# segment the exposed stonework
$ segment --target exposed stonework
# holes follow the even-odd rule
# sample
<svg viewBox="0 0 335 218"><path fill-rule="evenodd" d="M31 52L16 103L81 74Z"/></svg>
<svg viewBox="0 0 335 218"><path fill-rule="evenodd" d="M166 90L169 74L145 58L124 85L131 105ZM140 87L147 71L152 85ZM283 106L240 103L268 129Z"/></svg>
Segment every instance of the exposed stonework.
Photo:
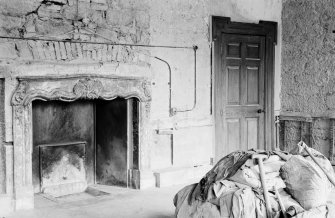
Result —
<svg viewBox="0 0 335 218"><path fill-rule="evenodd" d="M13 36L55 38L58 39L70 39L82 41L137 44L135 43L146 44L150 43L150 35L149 31L150 19L148 11L145 11L145 7L138 9L122 7L122 3L118 1L108 2L105 0L79 1L78 12L77 9L77 1L56 0L58 1L31 1L35 3L20 13L12 13L11 9L1 11L0 16L0 31L1 35ZM105 45L56 42L48 42L35 40L27 41L18 40L14 41L10 40L0 40L0 58L5 58L31 60L67 61L76 60L87 61L87 60L107 62L112 62L110 61L140 64L148 62L145 56L148 52L142 49L132 47ZM10 1L4 1L4 7L8 8L12 7ZM21 2L16 0L13 3Z"/></svg>
<svg viewBox="0 0 335 218"><path fill-rule="evenodd" d="M116 45L98 44L73 43L67 42L49 42L37 40L28 40L30 41L17 40L13 41L3 40L0 43L0 48L4 51L0 54L0 58L7 58L25 60L50 61L71 61L80 62L86 61L109 62L119 62L131 64L146 64L148 52L141 50L123 46Z"/></svg>
<svg viewBox="0 0 335 218"><path fill-rule="evenodd" d="M25 15L31 12L36 10L39 7L40 3L44 0L28 0L30 1L22 0L13 0L9 1L1 1L0 3L0 7L3 14L10 16L20 17Z"/></svg>
<svg viewBox="0 0 335 218"><path fill-rule="evenodd" d="M296 147L299 141L303 140L305 142L310 146L320 151L328 157L329 155L329 151L331 139L331 127L329 119L315 118L312 122L294 121L281 121L281 131L280 146L282 150L290 151Z"/></svg>

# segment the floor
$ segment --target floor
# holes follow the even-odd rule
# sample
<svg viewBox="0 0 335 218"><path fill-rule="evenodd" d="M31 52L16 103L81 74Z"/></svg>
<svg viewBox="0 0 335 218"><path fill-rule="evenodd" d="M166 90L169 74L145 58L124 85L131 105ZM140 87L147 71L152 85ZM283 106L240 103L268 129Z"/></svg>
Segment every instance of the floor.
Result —
<svg viewBox="0 0 335 218"><path fill-rule="evenodd" d="M163 188L153 188L142 190L127 189L107 186L94 186L93 190L99 190L103 192L90 191L89 193L84 193L58 198L52 198L51 196L41 195L35 195L35 209L16 212L5 217L8 218L34 218L38 217L59 218L111 218L115 217L120 218L131 218L135 217L152 218L170 218L174 217L174 212L173 197L184 185L180 185Z"/></svg>

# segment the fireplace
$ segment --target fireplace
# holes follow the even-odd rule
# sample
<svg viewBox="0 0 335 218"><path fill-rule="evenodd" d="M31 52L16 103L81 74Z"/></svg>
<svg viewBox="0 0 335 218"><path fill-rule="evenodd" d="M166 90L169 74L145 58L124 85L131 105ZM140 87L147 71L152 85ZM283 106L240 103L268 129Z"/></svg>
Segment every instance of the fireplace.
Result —
<svg viewBox="0 0 335 218"><path fill-rule="evenodd" d="M89 184L100 184L127 187L131 187L130 179L128 177L128 170L133 169L138 170L138 104L137 98L122 99L124 98L118 98L109 101L101 100L78 100L73 102L53 101L43 101L37 100L32 102L33 132L33 152L32 156L33 176L33 184L35 193L41 192L50 194L55 197L84 191Z"/></svg>
<svg viewBox="0 0 335 218"><path fill-rule="evenodd" d="M150 165L149 123L151 94L150 83L143 78L116 77L92 75L78 75L74 76L24 77L18 78L18 86L12 97L12 103L14 115L13 131L14 135L14 179L13 184L16 209L33 208L33 197L36 192L47 192L56 196L81 191L88 185L95 183L135 188L141 188L155 184Z"/></svg>

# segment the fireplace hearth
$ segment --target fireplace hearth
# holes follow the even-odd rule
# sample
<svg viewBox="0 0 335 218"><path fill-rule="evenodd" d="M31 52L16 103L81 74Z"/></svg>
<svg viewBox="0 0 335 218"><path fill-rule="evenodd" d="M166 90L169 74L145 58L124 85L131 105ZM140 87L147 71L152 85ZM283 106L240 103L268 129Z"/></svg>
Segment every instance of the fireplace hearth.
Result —
<svg viewBox="0 0 335 218"><path fill-rule="evenodd" d="M54 197L58 197L71 194L83 192L87 189L87 185L85 163L86 142L74 142L72 143L49 144L41 145L37 146L39 151L39 158L36 160L39 160L39 177L37 177L40 181L38 188L40 185L40 192L50 195ZM35 159L33 159L34 164ZM34 175L34 168L33 173Z"/></svg>

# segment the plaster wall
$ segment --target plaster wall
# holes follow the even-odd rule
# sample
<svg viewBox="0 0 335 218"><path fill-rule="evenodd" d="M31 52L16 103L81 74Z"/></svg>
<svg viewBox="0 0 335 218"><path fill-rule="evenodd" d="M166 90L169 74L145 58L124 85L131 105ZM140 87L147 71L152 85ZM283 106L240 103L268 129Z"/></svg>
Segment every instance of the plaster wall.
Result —
<svg viewBox="0 0 335 218"><path fill-rule="evenodd" d="M329 0L322 0L318 1L308 0L283 0L282 21L282 60L281 101L282 111L288 113L299 113L300 115L313 117L312 127L310 131L314 138L310 144L328 156L331 139L331 127L329 119L334 117L335 107L335 65L334 61L335 55L335 36L333 32L335 18L334 13L335 11L334 2ZM299 122L292 121L285 125L292 129L292 132L299 132L301 127ZM293 143L288 141L296 141L300 140L300 134L289 134L286 144L289 148Z"/></svg>
<svg viewBox="0 0 335 218"><path fill-rule="evenodd" d="M288 111L304 112L313 115L320 115L326 112L334 112L335 106L335 90L334 86L335 78L335 65L334 61L335 53L335 35L333 34L335 17L334 14L335 10L333 1L322 0L320 1L303 0L293 1L288 0L283 2L283 51L282 60L283 64L282 79L282 88L281 101L283 110Z"/></svg>
<svg viewBox="0 0 335 218"><path fill-rule="evenodd" d="M198 45L196 68L197 68L197 104L194 110L169 116L169 100L168 69L166 64L149 56L156 56L166 61L170 64L172 72L172 107L183 110L192 108L194 98L194 58L192 50L159 48L117 47L108 48L104 58L104 47L81 47L86 53L86 57L80 57L78 53L73 54L71 48L67 47L57 55L57 50L54 55L47 56L46 45L24 44L7 40L0 40L0 77L5 78L5 142L12 142L12 109L10 105L10 100L17 83L15 77L27 75L57 75L94 73L106 75L137 76L146 77L152 80L151 131L154 137L151 164L152 169L171 167L192 166L204 164L208 164L213 156L214 136L212 108L211 53L211 15L231 17L232 21L257 23L261 20L278 22L278 41L275 51L275 110L279 111L280 76L281 60L281 12L282 4L281 0L123 0L79 0L79 12L78 21L73 22L76 18L75 8L76 0L57 0L49 1L33 0L29 1L19 0L5 0L0 2L0 35L16 36L57 35L59 39L70 37L66 33L60 37L59 33L71 31L75 25L86 25L95 32L117 42L157 45L188 46ZM99 41L103 39L82 32L88 35L71 33L73 38L86 41ZM172 129L172 137L156 134L157 130ZM162 158L164 163L159 164Z"/></svg>
<svg viewBox="0 0 335 218"><path fill-rule="evenodd" d="M171 119L168 115L168 69L164 64L157 61L152 61L151 66L154 84L153 89L152 118L155 128L175 128L173 139L175 164L187 166L208 162L213 155L214 137L211 90L211 24L210 15L231 17L232 21L257 23L261 20L273 21L278 22L278 42L275 53L275 110L279 111L280 107L279 102L280 82L281 50L281 0L258 0L254 1L248 0L213 0L155 1L149 1L150 13L151 44L169 44L183 46L198 45L197 58L197 105L195 111L184 113L179 113ZM193 97L193 51L177 49L154 49L151 54L159 57L169 62L172 68L172 82L173 96L172 107L180 109L187 109L192 107ZM160 160L158 155L156 163ZM166 136L162 136L166 142ZM163 146L158 144L154 147Z"/></svg>
<svg viewBox="0 0 335 218"><path fill-rule="evenodd" d="M5 129L4 116L4 79L1 79L0 77L0 194L3 193L5 193L5 149L3 144L4 140L4 133Z"/></svg>

